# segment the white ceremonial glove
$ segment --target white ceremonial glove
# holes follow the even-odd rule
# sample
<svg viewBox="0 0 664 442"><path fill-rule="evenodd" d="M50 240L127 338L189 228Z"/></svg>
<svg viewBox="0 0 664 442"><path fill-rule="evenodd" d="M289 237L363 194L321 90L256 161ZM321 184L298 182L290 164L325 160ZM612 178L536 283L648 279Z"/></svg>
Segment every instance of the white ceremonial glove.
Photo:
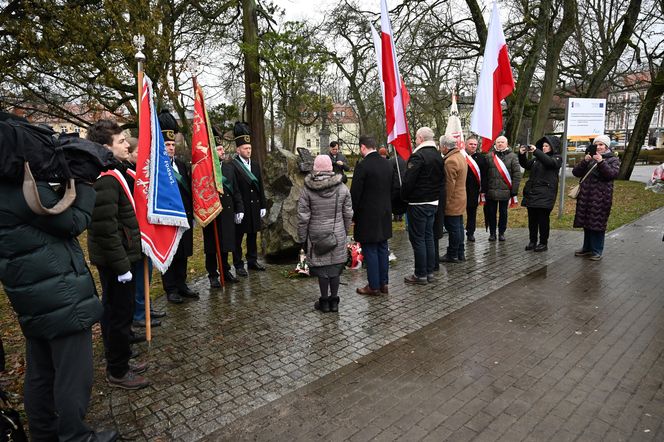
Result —
<svg viewBox="0 0 664 442"><path fill-rule="evenodd" d="M263 217L265 217L266 213L266 209L262 208L261 210L260 208L260 215L261 219Z"/></svg>
<svg viewBox="0 0 664 442"><path fill-rule="evenodd" d="M244 213L240 212L235 214L235 224L241 224L244 217Z"/></svg>
<svg viewBox="0 0 664 442"><path fill-rule="evenodd" d="M133 277L131 271L127 271L126 273L118 276L117 278L118 282L123 283L131 282Z"/></svg>

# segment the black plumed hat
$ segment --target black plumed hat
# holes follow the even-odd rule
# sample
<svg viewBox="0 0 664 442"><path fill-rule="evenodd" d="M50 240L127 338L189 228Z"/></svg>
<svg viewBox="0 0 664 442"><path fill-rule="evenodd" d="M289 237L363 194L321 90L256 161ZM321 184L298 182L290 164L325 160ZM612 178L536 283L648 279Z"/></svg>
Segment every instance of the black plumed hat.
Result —
<svg viewBox="0 0 664 442"><path fill-rule="evenodd" d="M234 126L233 132L235 141L237 147L247 144L251 144L251 130L246 122L236 122Z"/></svg>
<svg viewBox="0 0 664 442"><path fill-rule="evenodd" d="M179 133L179 127L175 118L168 110L163 110L159 113L158 118L162 134L165 142L171 141L175 142L175 134Z"/></svg>

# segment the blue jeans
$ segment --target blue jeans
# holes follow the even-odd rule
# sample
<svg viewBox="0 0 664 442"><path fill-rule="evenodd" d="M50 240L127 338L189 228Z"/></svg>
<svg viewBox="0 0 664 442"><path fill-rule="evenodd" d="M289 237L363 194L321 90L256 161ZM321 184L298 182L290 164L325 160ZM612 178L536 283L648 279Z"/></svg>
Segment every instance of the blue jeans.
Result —
<svg viewBox="0 0 664 442"><path fill-rule="evenodd" d="M377 291L382 286L388 284L389 280L388 276L389 262L388 241L382 241L384 242L372 243L361 243L362 252L364 257L364 261L367 269L367 275L369 287Z"/></svg>
<svg viewBox="0 0 664 442"><path fill-rule="evenodd" d="M414 274L417 277L423 278L433 273L437 259L434 243L434 235L433 228L435 216L438 207L434 205L425 204L423 205L409 205L407 210L409 223L408 225L409 239L413 248L415 265Z"/></svg>
<svg viewBox="0 0 664 442"><path fill-rule="evenodd" d="M601 256L603 252L605 236L605 231L597 231L584 228L584 240L582 250L591 252L594 254Z"/></svg>
<svg viewBox="0 0 664 442"><path fill-rule="evenodd" d="M461 258L465 256L464 235L463 215L455 216L448 216L446 215L444 219L444 223L449 236L449 244L447 250L448 257L453 258Z"/></svg>
<svg viewBox="0 0 664 442"><path fill-rule="evenodd" d="M135 295L135 307L133 319L134 321L145 320L144 284L144 276L143 259L140 260L132 266L132 273L136 284ZM151 260L148 258L148 269L150 281L151 283L153 266Z"/></svg>

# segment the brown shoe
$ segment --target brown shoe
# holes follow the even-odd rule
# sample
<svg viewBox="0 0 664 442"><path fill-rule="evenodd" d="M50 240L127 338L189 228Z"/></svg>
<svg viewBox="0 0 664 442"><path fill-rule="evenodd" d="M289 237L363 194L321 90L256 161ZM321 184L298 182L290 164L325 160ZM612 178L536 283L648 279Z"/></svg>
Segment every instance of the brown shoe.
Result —
<svg viewBox="0 0 664 442"><path fill-rule="evenodd" d="M126 374L122 378L117 378L113 376L109 373L107 373L107 382L112 386L129 390L136 390L144 388L149 386L149 382L143 377L134 373L132 370L128 370Z"/></svg>
<svg viewBox="0 0 664 442"><path fill-rule="evenodd" d="M427 278L425 277L418 277L414 275L410 275L410 276L404 278L404 282L408 284L425 285L428 283Z"/></svg>
<svg viewBox="0 0 664 442"><path fill-rule="evenodd" d="M378 290L373 289L368 285L364 286L366 287L358 288L357 287L356 292L361 295L368 295L373 296L380 295L380 291Z"/></svg>
<svg viewBox="0 0 664 442"><path fill-rule="evenodd" d="M387 284L380 286L380 293L384 294L388 294L389 292L388 286Z"/></svg>
<svg viewBox="0 0 664 442"><path fill-rule="evenodd" d="M130 361L129 364L129 370L133 372L135 374L141 374L147 371L149 364L146 362L135 362L135 363Z"/></svg>

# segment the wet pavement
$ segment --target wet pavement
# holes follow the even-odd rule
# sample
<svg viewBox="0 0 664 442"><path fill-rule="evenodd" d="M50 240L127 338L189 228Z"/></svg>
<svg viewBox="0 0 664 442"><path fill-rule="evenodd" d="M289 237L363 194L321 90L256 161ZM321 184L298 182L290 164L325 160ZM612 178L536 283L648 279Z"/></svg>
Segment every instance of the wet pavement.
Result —
<svg viewBox="0 0 664 442"><path fill-rule="evenodd" d="M582 434L586 439L663 439L664 394L661 383L664 372L664 312L661 229L664 208L608 236L604 260L597 264L571 255L582 239L580 233L553 231L548 253L523 252L528 232L520 229L508 230L506 243L488 243L486 233L476 234L478 241L467 248L467 263L443 266L436 283L425 286L405 286L402 278L411 272L412 252L402 231L389 244L399 259L391 267L390 295L367 298L354 293L354 288L365 285L364 271L344 271L339 314L320 315L311 308L318 292L315 279L286 279L281 273L291 268L271 266L267 272L258 272L223 291L209 291L206 278L195 285L202 294L200 301L167 307L169 316L155 332L149 356L151 387L132 393L105 386L99 361L90 420L95 427L117 427L126 437L137 440L372 440L461 440L475 437L511 440L557 436L568 440Z"/></svg>

